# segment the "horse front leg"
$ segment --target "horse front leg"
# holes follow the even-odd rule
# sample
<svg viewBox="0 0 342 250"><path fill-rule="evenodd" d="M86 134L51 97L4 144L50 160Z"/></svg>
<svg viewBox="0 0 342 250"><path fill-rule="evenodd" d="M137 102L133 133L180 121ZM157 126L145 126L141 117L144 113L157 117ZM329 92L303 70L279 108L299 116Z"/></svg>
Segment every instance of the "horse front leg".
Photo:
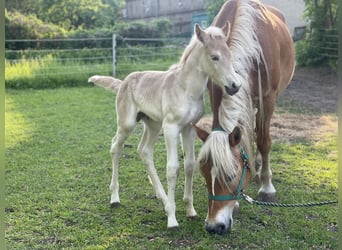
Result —
<svg viewBox="0 0 342 250"><path fill-rule="evenodd" d="M167 226L169 228L177 228L179 225L177 221L175 213L176 209L175 196L176 187L176 183L178 178L179 169L178 154L178 149L179 127L173 124L163 123L164 136L166 145L167 153L167 173L168 195L167 193L168 199L167 203L164 207L168 217L168 221Z"/></svg>
<svg viewBox="0 0 342 250"><path fill-rule="evenodd" d="M270 135L270 124L272 115L274 111L275 97L264 98L263 109L263 115L258 109L257 116L256 124L257 142L257 147L261 157L261 164L259 172L259 177L261 184L261 186L258 192L258 200L265 201L276 201L276 191L272 183L272 173L270 165L269 155L272 143Z"/></svg>
<svg viewBox="0 0 342 250"><path fill-rule="evenodd" d="M185 183L183 200L185 204L186 216L190 218L196 218L197 214L194 208L193 203L193 194L192 190L193 186L193 178L195 166L195 153L194 144L196 136L195 132L192 126L188 126L183 129L182 134L182 141L184 156L184 161Z"/></svg>

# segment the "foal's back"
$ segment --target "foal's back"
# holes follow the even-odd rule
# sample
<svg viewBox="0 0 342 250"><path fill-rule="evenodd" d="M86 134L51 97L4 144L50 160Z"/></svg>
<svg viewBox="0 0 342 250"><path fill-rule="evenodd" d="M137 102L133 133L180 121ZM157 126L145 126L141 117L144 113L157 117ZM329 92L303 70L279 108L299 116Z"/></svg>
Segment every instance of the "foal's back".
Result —
<svg viewBox="0 0 342 250"><path fill-rule="evenodd" d="M167 71L148 71L134 72L128 75L123 82L117 97L117 103L120 102L125 103L125 106L131 106L133 105L137 112L141 112L153 120L161 122L164 119L168 109L167 104L169 99L177 99L172 102L175 107L177 103L181 103L184 90L180 89L177 83L177 74L175 73L177 69L171 69Z"/></svg>

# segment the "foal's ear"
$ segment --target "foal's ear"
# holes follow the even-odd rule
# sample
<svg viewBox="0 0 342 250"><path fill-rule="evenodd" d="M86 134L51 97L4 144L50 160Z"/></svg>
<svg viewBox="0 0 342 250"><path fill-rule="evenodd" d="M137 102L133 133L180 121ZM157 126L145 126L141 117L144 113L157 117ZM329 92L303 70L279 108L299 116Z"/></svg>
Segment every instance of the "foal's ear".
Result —
<svg viewBox="0 0 342 250"><path fill-rule="evenodd" d="M222 28L222 30L225 36L227 41L228 41L230 35L231 25L229 21L228 20Z"/></svg>
<svg viewBox="0 0 342 250"><path fill-rule="evenodd" d="M204 44L205 44L205 40L206 42L208 36L204 30L202 30L200 26L196 23L194 28L196 36L197 36L198 40L202 42Z"/></svg>
<svg viewBox="0 0 342 250"><path fill-rule="evenodd" d="M193 125L196 131L198 137L199 137L204 143L209 135L209 133L204 130L200 128L195 125Z"/></svg>
<svg viewBox="0 0 342 250"><path fill-rule="evenodd" d="M241 131L239 127L235 127L231 133L229 135L229 142L231 147L235 146L240 143L241 139Z"/></svg>

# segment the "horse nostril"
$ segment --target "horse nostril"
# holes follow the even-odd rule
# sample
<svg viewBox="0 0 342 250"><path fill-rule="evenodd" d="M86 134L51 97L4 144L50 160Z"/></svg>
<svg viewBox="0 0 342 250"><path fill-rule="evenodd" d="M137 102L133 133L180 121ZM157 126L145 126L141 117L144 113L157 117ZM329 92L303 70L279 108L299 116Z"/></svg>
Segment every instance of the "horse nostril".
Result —
<svg viewBox="0 0 342 250"><path fill-rule="evenodd" d="M222 235L227 233L227 229L225 225L223 223L219 223L218 225L217 223L215 230L218 235Z"/></svg>
<svg viewBox="0 0 342 250"><path fill-rule="evenodd" d="M232 84L230 88L229 88L226 86L224 87L227 94L231 95L231 96L238 92L238 91L240 87L241 86L238 86L235 82L233 83Z"/></svg>
<svg viewBox="0 0 342 250"><path fill-rule="evenodd" d="M215 228L211 226L209 226L208 223L205 227L205 228L207 232L212 234L215 233Z"/></svg>

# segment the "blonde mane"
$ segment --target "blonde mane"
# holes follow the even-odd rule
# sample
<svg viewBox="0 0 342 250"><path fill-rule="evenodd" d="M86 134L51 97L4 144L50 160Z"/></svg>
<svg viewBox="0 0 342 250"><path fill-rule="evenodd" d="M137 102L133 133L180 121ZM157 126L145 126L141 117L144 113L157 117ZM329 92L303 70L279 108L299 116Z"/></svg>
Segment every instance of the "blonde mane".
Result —
<svg viewBox="0 0 342 250"><path fill-rule="evenodd" d="M229 40L229 46L232 51L234 59L234 68L238 69L242 84L240 89L235 95L231 96L223 92L223 96L221 104L219 108L219 123L225 132L219 131L213 131L209 136L200 151L198 159L199 162L208 160L212 160L212 168L211 172L213 180L219 177L222 184L225 184L228 188L231 184L226 179L234 179L240 169L237 168L238 163L230 148L227 132L229 135L237 125L241 129L242 137L240 144L249 156L249 164L252 168L252 173L254 173L253 150L252 142L254 142L254 118L255 116L252 102L249 75L249 70L253 67L254 59L259 63L263 58L262 49L256 34L256 19L264 19L264 14L258 8L254 8L248 1L240 0L237 8ZM250 1L254 4L259 4L259 1ZM214 181L212 190L214 193Z"/></svg>
<svg viewBox="0 0 342 250"><path fill-rule="evenodd" d="M259 1L255 0L240 0L235 14L234 21L232 26L232 30L229 39L228 44L231 49L234 56L234 66L240 73L245 79L245 81L248 81L248 76L249 70L253 68L254 61L258 64L265 61L262 49L256 33L256 24L258 19L266 22L265 14L267 10L263 7ZM267 64L265 65L267 74L268 74Z"/></svg>

